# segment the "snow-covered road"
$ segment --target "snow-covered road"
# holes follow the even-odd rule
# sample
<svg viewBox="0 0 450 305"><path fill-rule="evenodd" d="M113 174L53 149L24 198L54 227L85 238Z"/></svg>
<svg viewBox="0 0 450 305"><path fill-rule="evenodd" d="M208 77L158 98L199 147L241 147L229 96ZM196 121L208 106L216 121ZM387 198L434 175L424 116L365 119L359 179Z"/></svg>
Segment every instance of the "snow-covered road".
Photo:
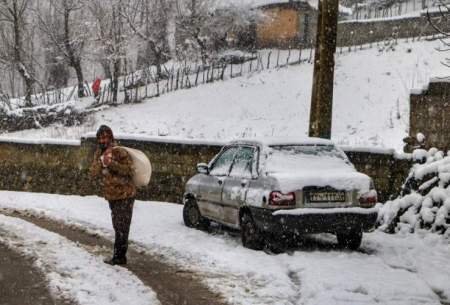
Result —
<svg viewBox="0 0 450 305"><path fill-rule="evenodd" d="M4 244L16 251L22 253L35 260L34 264L46 274L50 289L55 296L63 300L72 300L81 305L87 305L96 304L100 305L129 303L131 295L133 297L132 305L156 305L160 304L152 290L144 285L132 274L123 268L118 268L104 264L100 257L89 254L77 245L58 235L47 231L20 219L0 215L0 243Z"/></svg>
<svg viewBox="0 0 450 305"><path fill-rule="evenodd" d="M314 237L305 245L285 254L272 255L243 248L238 237L227 233L213 234L185 228L181 216L182 206L168 203L136 202L130 238L137 244L183 268L200 273L208 287L221 293L230 304L275 304L279 305L310 304L438 304L450 302L450 242L439 236L428 234L409 234L389 235L379 232L365 235L361 251L355 252L336 250L334 236L327 235ZM10 192L0 192L0 209L29 210L37 214L70 224L80 226L112 239L111 220L106 202L102 198ZM1 218L0 230L11 232L31 230L26 224L14 222Z"/></svg>

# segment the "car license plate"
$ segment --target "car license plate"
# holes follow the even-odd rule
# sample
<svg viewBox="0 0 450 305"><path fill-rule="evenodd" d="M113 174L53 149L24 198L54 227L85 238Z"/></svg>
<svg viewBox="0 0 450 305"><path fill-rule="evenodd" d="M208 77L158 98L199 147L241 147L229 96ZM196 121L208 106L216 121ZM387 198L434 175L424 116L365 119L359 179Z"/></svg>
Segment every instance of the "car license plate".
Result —
<svg viewBox="0 0 450 305"><path fill-rule="evenodd" d="M320 192L311 192L307 193L307 201L311 203L328 202L345 202L346 200L345 191L337 191L339 192L333 191L324 191Z"/></svg>

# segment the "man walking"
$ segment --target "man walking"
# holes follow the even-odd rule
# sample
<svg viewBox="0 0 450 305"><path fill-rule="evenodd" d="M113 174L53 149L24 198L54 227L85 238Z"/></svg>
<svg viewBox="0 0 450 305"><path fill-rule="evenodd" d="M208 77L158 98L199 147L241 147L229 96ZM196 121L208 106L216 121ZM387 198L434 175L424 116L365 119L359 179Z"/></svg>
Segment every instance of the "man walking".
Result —
<svg viewBox="0 0 450 305"><path fill-rule="evenodd" d="M103 196L108 201L111 210L112 222L115 233L114 251L111 259L105 260L105 263L113 265L123 265L127 263L126 255L128 246L128 240L136 191L136 187L133 183L133 163L131 158L126 150L117 146L114 140L113 132L110 127L103 125L98 130L96 136L98 145L91 168L91 177L94 181L98 181L103 187Z"/></svg>

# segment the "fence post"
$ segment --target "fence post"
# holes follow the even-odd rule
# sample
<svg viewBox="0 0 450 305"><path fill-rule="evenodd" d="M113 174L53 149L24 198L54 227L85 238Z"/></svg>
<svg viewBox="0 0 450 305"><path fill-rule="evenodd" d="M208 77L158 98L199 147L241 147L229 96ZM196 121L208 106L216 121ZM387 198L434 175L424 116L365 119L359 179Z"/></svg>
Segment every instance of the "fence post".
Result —
<svg viewBox="0 0 450 305"><path fill-rule="evenodd" d="M301 61L302 49L303 48L299 47L299 53L298 62L300 65Z"/></svg>
<svg viewBox="0 0 450 305"><path fill-rule="evenodd" d="M156 96L159 97L160 95L160 82L158 74L156 77L156 85L157 89L156 87L157 91Z"/></svg>
<svg viewBox="0 0 450 305"><path fill-rule="evenodd" d="M271 68L270 67L270 62L272 51L270 51L268 55L267 65L267 69Z"/></svg>
<svg viewBox="0 0 450 305"><path fill-rule="evenodd" d="M176 83L175 90L178 90L179 84L179 72L180 68L177 69L176 79Z"/></svg>
<svg viewBox="0 0 450 305"><path fill-rule="evenodd" d="M185 67L183 67L181 71L181 75L180 88L183 89L184 87L184 81L185 71Z"/></svg>
<svg viewBox="0 0 450 305"><path fill-rule="evenodd" d="M257 56L258 63L258 67L261 66L261 70L264 70L264 66L262 58L262 56L263 55L259 54ZM257 69L258 71L258 68Z"/></svg>
<svg viewBox="0 0 450 305"><path fill-rule="evenodd" d="M278 48L277 57L277 61L276 68L280 67L279 66L280 51Z"/></svg>
<svg viewBox="0 0 450 305"><path fill-rule="evenodd" d="M289 62L291 54L291 49L288 50L288 55L286 61L286 66L290 65L289 64Z"/></svg>
<svg viewBox="0 0 450 305"><path fill-rule="evenodd" d="M224 63L222 69L221 73L220 78L223 82L224 79L224 77L225 71L227 66L226 63Z"/></svg>
<svg viewBox="0 0 450 305"><path fill-rule="evenodd" d="M187 88L191 88L192 87L191 82L189 77L191 69L190 65L189 67L186 71L186 84Z"/></svg>
<svg viewBox="0 0 450 305"><path fill-rule="evenodd" d="M197 69L195 81L195 86L199 85L198 84L198 79L200 70L200 66L197 66Z"/></svg>

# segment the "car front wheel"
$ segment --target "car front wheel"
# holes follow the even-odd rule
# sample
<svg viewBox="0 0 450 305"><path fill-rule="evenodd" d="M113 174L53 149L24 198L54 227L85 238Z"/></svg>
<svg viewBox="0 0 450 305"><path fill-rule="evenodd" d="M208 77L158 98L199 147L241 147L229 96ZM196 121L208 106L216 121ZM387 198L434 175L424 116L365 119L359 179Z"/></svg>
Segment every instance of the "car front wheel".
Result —
<svg viewBox="0 0 450 305"><path fill-rule="evenodd" d="M196 201L193 199L187 199L184 205L183 210L183 219L186 226L191 228L202 229L207 229L209 226L209 220L203 217L201 214Z"/></svg>
<svg viewBox="0 0 450 305"><path fill-rule="evenodd" d="M241 217L240 221L241 229L241 237L243 246L255 250L262 250L264 246L264 239L261 232L256 225L250 213L248 212L244 212Z"/></svg>
<svg viewBox="0 0 450 305"><path fill-rule="evenodd" d="M342 247L347 248L352 250L356 250L360 247L362 240L363 233L359 230L355 231L338 233L336 234L337 236L338 244Z"/></svg>

